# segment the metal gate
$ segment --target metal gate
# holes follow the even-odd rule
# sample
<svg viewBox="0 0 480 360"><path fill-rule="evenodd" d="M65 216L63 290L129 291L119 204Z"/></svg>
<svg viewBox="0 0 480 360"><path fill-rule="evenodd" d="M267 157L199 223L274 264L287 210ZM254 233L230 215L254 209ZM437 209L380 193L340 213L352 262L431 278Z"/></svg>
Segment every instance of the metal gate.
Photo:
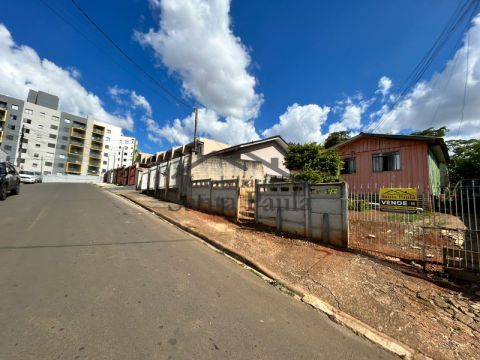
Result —
<svg viewBox="0 0 480 360"><path fill-rule="evenodd" d="M350 192L348 201L350 234L349 247L368 253L416 261L423 264L425 268L432 270L440 270L445 267L456 268L480 272L480 237L479 228L480 220L478 210L480 199L480 181L470 180L463 180L452 188L446 188L433 194L417 194L417 210L413 213L386 212L380 210L379 193L367 190Z"/></svg>
<svg viewBox="0 0 480 360"><path fill-rule="evenodd" d="M239 198L238 202L239 206L238 216L238 220L243 221L255 221L255 180L247 180L241 182L241 186L239 189Z"/></svg>

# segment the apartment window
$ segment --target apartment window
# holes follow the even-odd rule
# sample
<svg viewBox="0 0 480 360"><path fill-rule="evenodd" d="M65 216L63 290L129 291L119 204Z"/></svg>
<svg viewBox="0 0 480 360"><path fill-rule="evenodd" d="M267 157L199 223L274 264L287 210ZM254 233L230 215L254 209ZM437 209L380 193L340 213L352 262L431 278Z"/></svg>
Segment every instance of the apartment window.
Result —
<svg viewBox="0 0 480 360"><path fill-rule="evenodd" d="M28 124L31 124L32 123L31 119L24 119L24 122Z"/></svg>
<svg viewBox="0 0 480 360"><path fill-rule="evenodd" d="M44 127L42 124L38 124L38 128L41 129L45 128Z"/></svg>
<svg viewBox="0 0 480 360"><path fill-rule="evenodd" d="M10 120L15 121L17 120L17 115L11 114L10 116Z"/></svg>
<svg viewBox="0 0 480 360"><path fill-rule="evenodd" d="M65 127L64 126L63 131L68 133L70 129L69 127Z"/></svg>
<svg viewBox="0 0 480 360"><path fill-rule="evenodd" d="M33 110L29 109L25 109L25 113L29 115L33 114Z"/></svg>
<svg viewBox="0 0 480 360"><path fill-rule="evenodd" d="M51 143L48 143L48 147L53 148L55 148L55 144Z"/></svg>
<svg viewBox="0 0 480 360"><path fill-rule="evenodd" d="M69 119L64 119L64 122L67 123L71 123L71 120ZM68 130L67 129L67 131L68 131Z"/></svg>
<svg viewBox="0 0 480 360"><path fill-rule="evenodd" d="M129 154L125 152L124 155L125 156L127 156Z"/></svg>
<svg viewBox="0 0 480 360"><path fill-rule="evenodd" d="M12 150L12 146L8 145L4 145L4 149L8 151Z"/></svg>
<svg viewBox="0 0 480 360"><path fill-rule="evenodd" d="M65 150L66 149L66 145L60 145L60 149Z"/></svg>
<svg viewBox="0 0 480 360"><path fill-rule="evenodd" d="M63 163L58 163L58 165L57 166L61 168L62 168L66 165Z"/></svg>
<svg viewBox="0 0 480 360"><path fill-rule="evenodd" d="M105 145L105 149L109 149L109 145Z"/></svg>
<svg viewBox="0 0 480 360"><path fill-rule="evenodd" d="M6 135L6 140L13 140L14 139L13 135Z"/></svg>
<svg viewBox="0 0 480 360"><path fill-rule="evenodd" d="M105 141L110 141L110 139L111 138L107 137L106 136Z"/></svg>
<svg viewBox="0 0 480 360"><path fill-rule="evenodd" d="M28 139L24 138L22 141L23 142L21 143L28 144Z"/></svg>
<svg viewBox="0 0 480 360"><path fill-rule="evenodd" d="M41 146L38 142L36 145L35 143L35 147L39 148Z"/></svg>
<svg viewBox="0 0 480 360"><path fill-rule="evenodd" d="M68 141L68 137L66 136L62 136L62 140L67 141Z"/></svg>
<svg viewBox="0 0 480 360"><path fill-rule="evenodd" d="M27 153L27 149L23 148L21 149L21 153Z"/></svg>
<svg viewBox="0 0 480 360"><path fill-rule="evenodd" d="M25 129L25 133L28 134L30 133L30 129L26 128Z"/></svg>
<svg viewBox="0 0 480 360"><path fill-rule="evenodd" d="M372 166L373 172L377 172L392 171L400 170L400 152L388 152L390 153L374 154L372 157Z"/></svg>
<svg viewBox="0 0 480 360"><path fill-rule="evenodd" d="M46 153L46 157L51 158L55 157L54 156L54 153L48 152Z"/></svg>
<svg viewBox="0 0 480 360"><path fill-rule="evenodd" d="M35 153L34 156L34 158L39 158L39 154L37 153Z"/></svg>
<svg viewBox="0 0 480 360"><path fill-rule="evenodd" d="M108 153L106 151L104 154L104 157L107 157L108 155Z"/></svg>
<svg viewBox="0 0 480 360"><path fill-rule="evenodd" d="M54 139L56 139L58 137L54 134L49 134L49 138Z"/></svg>
<svg viewBox="0 0 480 360"><path fill-rule="evenodd" d="M37 166L38 168L38 164L36 163L32 163L32 167L36 168Z"/></svg>
<svg viewBox="0 0 480 360"><path fill-rule="evenodd" d="M19 106L17 105L12 104L11 107L12 110L18 110L19 108Z"/></svg>
<svg viewBox="0 0 480 360"><path fill-rule="evenodd" d="M51 167L53 165L52 162L45 162L45 166Z"/></svg>
<svg viewBox="0 0 480 360"><path fill-rule="evenodd" d="M356 158L354 157L350 157L352 158L345 158L343 159L344 165L341 171L341 174L351 174L356 173Z"/></svg>
<svg viewBox="0 0 480 360"><path fill-rule="evenodd" d="M103 165L107 165L107 161L103 161Z"/></svg>
<svg viewBox="0 0 480 360"><path fill-rule="evenodd" d="M56 125L52 125L51 124L50 129L57 130L58 130L58 126Z"/></svg>
<svg viewBox="0 0 480 360"><path fill-rule="evenodd" d="M55 121L59 121L59 117L57 116L52 116L52 120Z"/></svg>
<svg viewBox="0 0 480 360"><path fill-rule="evenodd" d="M46 175L50 175L51 173L51 171L44 171L43 174Z"/></svg>
<svg viewBox="0 0 480 360"><path fill-rule="evenodd" d="M46 114L44 112L40 112L40 117L45 117Z"/></svg>
<svg viewBox="0 0 480 360"><path fill-rule="evenodd" d="M38 133L36 134L36 138L42 138L42 134Z"/></svg>
<svg viewBox="0 0 480 360"><path fill-rule="evenodd" d="M61 159L64 159L65 157L65 155L59 155L60 160Z"/></svg>
<svg viewBox="0 0 480 360"><path fill-rule="evenodd" d="M9 127L11 130L15 130L16 126L15 128L15 125L9 125Z"/></svg>
<svg viewBox="0 0 480 360"><path fill-rule="evenodd" d="M25 163L25 159L20 159L20 163L23 163L21 164Z"/></svg>

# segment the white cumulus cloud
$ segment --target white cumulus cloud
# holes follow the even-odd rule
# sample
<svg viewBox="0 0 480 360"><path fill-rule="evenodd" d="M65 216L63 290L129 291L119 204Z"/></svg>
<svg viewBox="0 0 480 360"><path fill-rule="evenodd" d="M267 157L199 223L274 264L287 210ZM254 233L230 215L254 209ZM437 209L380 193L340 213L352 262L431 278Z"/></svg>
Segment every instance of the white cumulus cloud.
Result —
<svg viewBox="0 0 480 360"><path fill-rule="evenodd" d="M376 92L382 94L384 100L387 95L388 95L393 84L392 80L388 77L386 76L382 76L379 80L378 84L378 88Z"/></svg>
<svg viewBox="0 0 480 360"><path fill-rule="evenodd" d="M368 130L374 129L378 132L387 132L398 133L405 129L414 130L421 130L431 127L447 126L451 131L448 136L469 138L474 137L480 137L480 14L474 18L472 25L464 39L463 45L447 63L443 70L434 74L430 80L418 83L393 109L383 109L378 113L379 117L368 126ZM465 99L464 118L461 122L461 111L464 98L464 89L466 85L467 95ZM467 65L467 52L468 54L468 68Z"/></svg>
<svg viewBox="0 0 480 360"><path fill-rule="evenodd" d="M362 127L362 116L371 104L374 102L375 98L367 100L362 99L362 96L357 96L353 98L348 98L344 101L339 102L340 106L337 107L342 110L342 115L340 121L333 123L329 126L329 133L338 131L357 130Z"/></svg>
<svg viewBox="0 0 480 360"><path fill-rule="evenodd" d="M268 136L281 135L286 141L291 142L299 143L316 142L321 143L325 138L325 136L320 129L327 119L331 108L327 106L322 107L316 104L300 105L295 103L288 107L285 113L279 117L279 122L270 128L263 131L262 135L268 137Z"/></svg>
<svg viewBox="0 0 480 360"><path fill-rule="evenodd" d="M251 61L248 51L239 38L232 33L230 14L230 0L150 0L150 4L155 14L159 13L159 28L143 33L136 32L135 37L140 43L153 49L156 56L165 67L180 78L185 95L195 99L209 109L207 123L212 127L205 130L208 135L222 137L218 139L229 142L234 138L231 134L235 133L238 139L251 140L258 137L251 121L257 117L264 97L255 92L256 78L248 72ZM169 129L168 138L185 139L186 132L191 131L185 127L189 120L185 119L177 119L163 129Z"/></svg>
<svg viewBox="0 0 480 360"><path fill-rule="evenodd" d="M128 129L132 131L134 122L130 115L117 115L107 112L104 108L102 102L98 96L86 90L78 81L80 73L75 68L65 69L46 59L40 57L36 51L30 47L16 44L6 26L0 23L0 79L0 93L23 99L25 99L29 89L42 90L59 96L61 110L83 116L90 115L96 119Z"/></svg>
<svg viewBox="0 0 480 360"><path fill-rule="evenodd" d="M228 117L223 121L219 120L218 115L212 110L201 108L199 111L198 132L199 136L203 136L218 140L231 145L258 139L253 122L241 120L233 117ZM147 129L149 133L149 139L160 144L162 139L165 139L171 143L180 144L184 144L193 141L194 123L194 116L193 114L182 119L178 118L161 127L158 123L151 119L147 123Z"/></svg>

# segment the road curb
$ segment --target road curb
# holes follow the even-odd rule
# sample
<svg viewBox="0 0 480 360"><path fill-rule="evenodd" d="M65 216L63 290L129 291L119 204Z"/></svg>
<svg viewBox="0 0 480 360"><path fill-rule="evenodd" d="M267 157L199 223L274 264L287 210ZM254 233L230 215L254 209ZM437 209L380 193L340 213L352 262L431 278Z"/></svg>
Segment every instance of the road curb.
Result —
<svg viewBox="0 0 480 360"><path fill-rule="evenodd" d="M359 320L327 303L315 296L307 293L302 289L296 286L287 283L277 274L232 249L201 233L182 224L176 220L152 209L138 201L106 189L104 189L116 195L134 203L186 232L191 234L201 239L215 248L236 260L241 262L265 276L273 280L280 285L297 296L301 301L324 313L333 321L348 328L358 335L363 337L376 344L382 348L404 359L418 359L431 360L431 358L414 350L401 342L390 337L380 332Z"/></svg>

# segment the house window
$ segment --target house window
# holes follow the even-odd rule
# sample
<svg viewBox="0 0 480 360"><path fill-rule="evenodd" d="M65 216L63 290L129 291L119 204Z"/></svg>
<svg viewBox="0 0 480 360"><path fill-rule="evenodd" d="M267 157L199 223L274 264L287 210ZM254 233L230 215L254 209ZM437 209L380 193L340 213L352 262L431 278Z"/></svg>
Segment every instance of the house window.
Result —
<svg viewBox="0 0 480 360"><path fill-rule="evenodd" d="M391 153L374 154L372 157L372 166L373 172L378 172L391 171L400 170L400 152L389 152Z"/></svg>
<svg viewBox="0 0 480 360"><path fill-rule="evenodd" d="M12 110L18 110L19 108L19 106L18 105L14 105L12 104L11 106Z"/></svg>
<svg viewBox="0 0 480 360"><path fill-rule="evenodd" d="M343 159L344 163L344 165L341 171L341 174L352 174L356 172L356 158L354 157L350 157L352 158L345 158Z"/></svg>
<svg viewBox="0 0 480 360"><path fill-rule="evenodd" d="M30 115L33 114L33 110L29 109L25 109L25 113Z"/></svg>

